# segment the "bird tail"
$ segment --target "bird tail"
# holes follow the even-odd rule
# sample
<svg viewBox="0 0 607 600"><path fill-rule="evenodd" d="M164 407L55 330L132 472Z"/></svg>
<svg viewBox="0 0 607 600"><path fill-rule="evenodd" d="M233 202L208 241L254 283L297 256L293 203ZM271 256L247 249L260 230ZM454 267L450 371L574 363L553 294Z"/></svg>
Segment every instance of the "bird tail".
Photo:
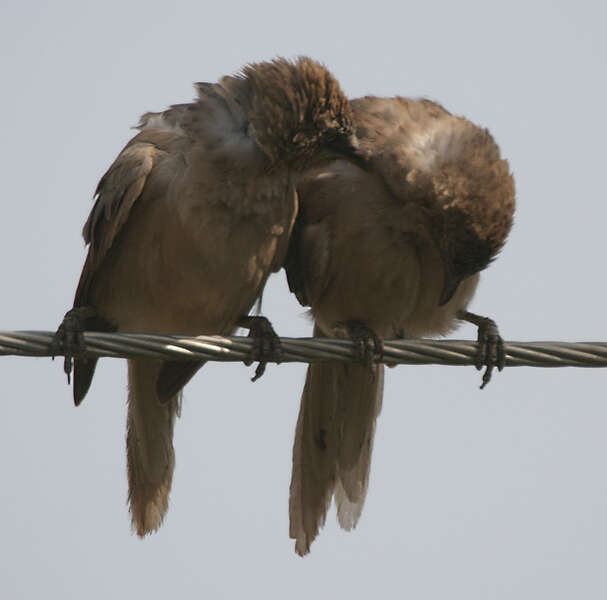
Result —
<svg viewBox="0 0 607 600"><path fill-rule="evenodd" d="M127 467L129 491L129 502L133 529L140 537L159 529L168 508L168 502L174 468L173 430L175 418L179 411L179 395L175 395L167 402L161 404L156 388L157 379L162 365L161 361L147 360L128 360L129 389L126 444L127 448Z"/></svg>
<svg viewBox="0 0 607 600"><path fill-rule="evenodd" d="M366 366L339 362L323 362L309 364L296 429L293 453L293 466L290 490L290 537L296 540L295 549L299 555L306 555L325 520L333 494L336 502L338 522L343 529L350 530L356 526L362 510L367 489L376 419L380 411L383 391L383 365L375 365L373 375Z"/></svg>

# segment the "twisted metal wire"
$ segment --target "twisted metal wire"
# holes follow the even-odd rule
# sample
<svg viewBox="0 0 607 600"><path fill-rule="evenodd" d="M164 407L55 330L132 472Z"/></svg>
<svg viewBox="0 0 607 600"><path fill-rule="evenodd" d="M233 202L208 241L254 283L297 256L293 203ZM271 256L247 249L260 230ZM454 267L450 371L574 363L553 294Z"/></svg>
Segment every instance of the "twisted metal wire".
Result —
<svg viewBox="0 0 607 600"><path fill-rule="evenodd" d="M90 356L131 358L135 357L216 361L249 361L253 341L248 337L192 336L85 332L86 354ZM507 366L564 367L607 367L607 342L547 342L504 342ZM460 340L385 340L382 362L389 365L410 364L472 365L477 351L477 342ZM283 350L282 362L316 362L326 360L351 361L356 358L355 347L352 341L321 338L280 338ZM0 355L33 356L52 356L50 345L54 332L42 331L0 331Z"/></svg>

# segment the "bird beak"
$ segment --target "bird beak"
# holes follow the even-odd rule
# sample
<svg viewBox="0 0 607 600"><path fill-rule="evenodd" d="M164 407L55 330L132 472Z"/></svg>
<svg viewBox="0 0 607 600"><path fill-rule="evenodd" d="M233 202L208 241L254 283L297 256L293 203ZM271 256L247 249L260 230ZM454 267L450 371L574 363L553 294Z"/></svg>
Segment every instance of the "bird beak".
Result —
<svg viewBox="0 0 607 600"><path fill-rule="evenodd" d="M439 306L443 306L450 301L456 292L461 281L461 278L452 275L445 268L444 277L444 281L443 286L439 300Z"/></svg>

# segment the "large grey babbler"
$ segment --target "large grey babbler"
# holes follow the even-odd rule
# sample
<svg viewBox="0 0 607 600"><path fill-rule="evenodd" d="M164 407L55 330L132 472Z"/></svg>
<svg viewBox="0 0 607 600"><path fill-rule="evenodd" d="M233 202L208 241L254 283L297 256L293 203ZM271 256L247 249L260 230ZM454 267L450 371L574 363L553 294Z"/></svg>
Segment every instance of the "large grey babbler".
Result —
<svg viewBox="0 0 607 600"><path fill-rule="evenodd" d="M463 320L479 325L478 369L486 365L483 386L489 381L493 367L504 367L503 344L494 322L466 311L479 281L479 273L495 258L508 236L514 213L514 184L507 165L489 132L427 100L367 97L352 101L356 135L368 164L363 168L342 158L310 170L297 187L301 207L292 236L286 267L290 286L304 306L309 304L315 321L315 336L349 337L357 341L362 365L334 361L309 365L295 435L290 500L290 534L300 555L306 554L323 524L332 498L336 501L339 524L349 531L359 520L367 489L375 425L382 401L383 365L373 364L374 350L381 352L381 338L447 335Z"/></svg>
<svg viewBox="0 0 607 600"><path fill-rule="evenodd" d="M66 354L65 367L68 374L74 357L74 401L79 405L89 388L97 360L85 357L82 330L188 334L231 334L239 325L264 330L262 320L247 316L270 274L282 267L297 209L296 185L303 171L341 154L357 158L349 102L330 73L318 63L305 57L292 62L282 59L247 65L238 76L223 77L218 84L197 83L198 100L142 116L138 134L131 139L99 182L92 211L83 229L88 253L76 293L73 310L68 312L54 339L56 351ZM159 528L166 512L174 467L173 426L181 389L202 363L138 359L128 360L127 456L130 510L134 529L140 537Z"/></svg>

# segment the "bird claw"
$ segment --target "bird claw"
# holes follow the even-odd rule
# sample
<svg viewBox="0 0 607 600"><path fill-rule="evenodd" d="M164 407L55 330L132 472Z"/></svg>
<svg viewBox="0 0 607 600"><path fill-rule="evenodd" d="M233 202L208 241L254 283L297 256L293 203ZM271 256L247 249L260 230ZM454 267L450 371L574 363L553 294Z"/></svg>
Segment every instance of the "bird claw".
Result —
<svg viewBox="0 0 607 600"><path fill-rule="evenodd" d="M476 370L480 370L486 366L482 379L481 390L487 385L491 379L492 373L496 366L499 372L504 368L505 362L505 355L503 339L500 335L496 324L492 319L484 318L478 326L477 349L477 353L475 359Z"/></svg>
<svg viewBox="0 0 607 600"><path fill-rule="evenodd" d="M63 369L67 377L68 384L70 384L74 358L82 357L86 351L86 345L84 339L85 322L90 312L90 309L83 307L69 310L65 315L63 320L52 339L50 345L51 356L54 361L55 355L64 354L64 362Z"/></svg>
<svg viewBox="0 0 607 600"><path fill-rule="evenodd" d="M498 371L502 371L505 365L505 354L504 343L496 324L492 319L474 314L467 311L459 311L457 315L460 319L476 325L478 329L477 344L477 352L475 358L475 366L478 371L486 367L480 388L483 389L490 381L494 368L497 367Z"/></svg>
<svg viewBox="0 0 607 600"><path fill-rule="evenodd" d="M252 340L252 346L248 360L243 362L248 366L254 362L258 362L254 375L251 379L252 383L256 381L265 373L266 366L268 362L280 363L282 360L283 352L280 339L273 328L269 320L261 316L249 316L240 320L238 325L249 329L249 336Z"/></svg>
<svg viewBox="0 0 607 600"><path fill-rule="evenodd" d="M357 321L347 321L345 325L349 336L354 343L357 360L370 371L371 382L375 380L375 363L382 361L384 350L382 340L373 330L362 323Z"/></svg>

